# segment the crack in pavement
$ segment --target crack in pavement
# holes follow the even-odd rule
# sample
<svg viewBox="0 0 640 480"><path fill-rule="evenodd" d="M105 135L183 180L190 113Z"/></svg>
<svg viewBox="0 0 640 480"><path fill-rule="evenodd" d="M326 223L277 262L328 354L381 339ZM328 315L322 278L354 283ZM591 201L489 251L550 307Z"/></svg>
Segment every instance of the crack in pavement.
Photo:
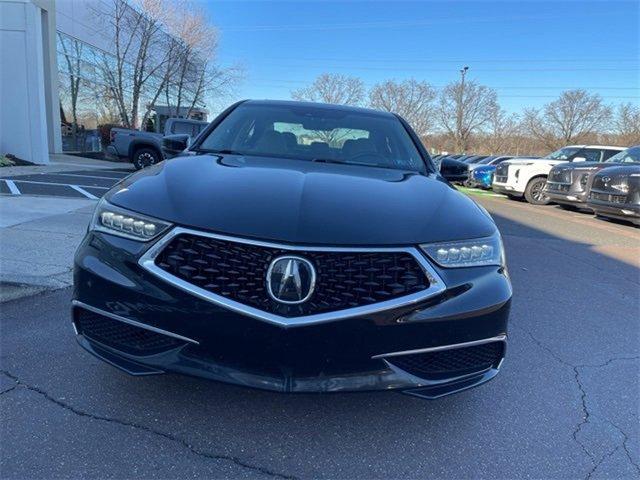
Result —
<svg viewBox="0 0 640 480"><path fill-rule="evenodd" d="M592 469L588 472L586 478L585 476L585 480L589 480L595 472L604 461L609 458L619 450L620 446L616 446L615 448L606 454L602 456L600 460L596 462Z"/></svg>
<svg viewBox="0 0 640 480"><path fill-rule="evenodd" d="M582 441L579 440L578 435L584 426L589 423L592 417L600 418L598 416L591 413L587 405L587 392L580 378L580 370L588 368L601 368L607 366L615 361L631 361L640 359L640 356L624 357L613 357L600 364L579 364L575 365L565 360L554 351L543 343L528 330L516 324L512 323L510 327L519 329L528 335L534 343L547 352L559 363L569 368L573 371L575 382L580 392L582 419L571 434L574 441L589 458L594 465L592 469L587 473L586 479L590 479L597 469L605 460L613 455L620 447L619 445L598 459L589 451ZM601 418L615 428L623 437L623 441L622 446L629 462L640 474L640 467L633 459L627 445L629 438L627 434L618 426L606 418Z"/></svg>
<svg viewBox="0 0 640 480"><path fill-rule="evenodd" d="M0 391L0 396L10 392L16 389L17 387L17 385L15 385L11 387Z"/></svg>
<svg viewBox="0 0 640 480"><path fill-rule="evenodd" d="M255 465L249 464L234 456L228 455L209 453L199 449L186 441L169 433L158 431L144 425L90 413L73 406L53 397L41 388L23 382L18 376L4 369L0 369L0 373L13 380L16 384L8 390L3 393L13 390L19 386L36 393L58 406L79 416L95 420L108 422L132 428L161 437L165 439L178 444L187 449L194 454L198 456L214 460L230 461L236 465L271 477L289 480L298 480L298 477L277 472Z"/></svg>

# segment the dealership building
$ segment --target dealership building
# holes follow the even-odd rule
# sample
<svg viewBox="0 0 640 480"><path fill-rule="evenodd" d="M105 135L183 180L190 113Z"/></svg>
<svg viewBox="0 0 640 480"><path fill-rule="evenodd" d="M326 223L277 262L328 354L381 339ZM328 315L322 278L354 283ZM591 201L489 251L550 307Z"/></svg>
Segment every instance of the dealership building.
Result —
<svg viewBox="0 0 640 480"><path fill-rule="evenodd" d="M110 19L102 13L113 7L113 0L0 0L0 155L12 154L19 158L41 164L48 163L51 153L84 153L101 151L104 136L103 127L119 123L119 116L108 93L105 66L113 57L113 38ZM206 119L206 111L201 108L194 113ZM158 116L164 118L167 114L158 112ZM142 98L141 104L145 105L148 99Z"/></svg>

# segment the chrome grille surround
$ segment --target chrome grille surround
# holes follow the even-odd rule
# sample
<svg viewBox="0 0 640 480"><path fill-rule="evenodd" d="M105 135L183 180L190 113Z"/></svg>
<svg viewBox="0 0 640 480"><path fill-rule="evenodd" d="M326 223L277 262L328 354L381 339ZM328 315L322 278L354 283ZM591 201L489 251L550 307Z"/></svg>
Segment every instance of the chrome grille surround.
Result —
<svg viewBox="0 0 640 480"><path fill-rule="evenodd" d="M295 326L321 323L379 312L395 308L417 304L444 291L446 287L443 281L423 254L415 247L352 247L296 246L264 241L259 241L216 234L180 227L174 227L145 253L139 260L139 265L146 270L170 284L207 301L251 317L281 326ZM420 266L429 283L429 287L421 291L389 300L356 307L322 313L293 317L286 317L265 311L233 300L204 289L167 272L156 264L156 259L170 242L177 236L182 234L193 235L241 244L247 244L297 253L312 252L352 252L403 253L410 254Z"/></svg>

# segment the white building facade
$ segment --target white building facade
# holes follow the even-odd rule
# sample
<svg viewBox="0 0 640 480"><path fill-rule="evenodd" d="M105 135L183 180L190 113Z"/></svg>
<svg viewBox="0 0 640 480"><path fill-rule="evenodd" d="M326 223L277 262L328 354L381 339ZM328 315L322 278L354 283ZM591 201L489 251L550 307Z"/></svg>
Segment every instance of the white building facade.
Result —
<svg viewBox="0 0 640 480"><path fill-rule="evenodd" d="M113 8L113 0L0 0L0 155L12 154L19 158L41 164L48 163L50 153L96 153L101 151L110 126L119 125L121 118L109 92L106 70L113 60L113 40L110 17L106 12ZM145 109L150 100L144 97L140 101L141 108ZM159 130L159 126L151 121L145 128Z"/></svg>

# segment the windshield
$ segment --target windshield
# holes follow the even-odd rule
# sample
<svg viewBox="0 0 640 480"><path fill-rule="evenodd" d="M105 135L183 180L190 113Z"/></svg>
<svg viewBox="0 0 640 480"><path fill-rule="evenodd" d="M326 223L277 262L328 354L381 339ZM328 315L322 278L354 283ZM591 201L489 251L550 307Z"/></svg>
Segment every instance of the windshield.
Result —
<svg viewBox="0 0 640 480"><path fill-rule="evenodd" d="M546 159L561 160L567 160L582 149L578 147L566 147L558 150L550 154L545 157Z"/></svg>
<svg viewBox="0 0 640 480"><path fill-rule="evenodd" d="M271 156L321 162L360 165L425 172L426 168L421 156L408 133L400 121L396 117L353 110L302 105L275 105L244 103L235 108L197 147L196 151L227 153L254 156Z"/></svg>
<svg viewBox="0 0 640 480"><path fill-rule="evenodd" d="M609 158L606 162L625 163L640 163L640 146L635 146L621 152Z"/></svg>

